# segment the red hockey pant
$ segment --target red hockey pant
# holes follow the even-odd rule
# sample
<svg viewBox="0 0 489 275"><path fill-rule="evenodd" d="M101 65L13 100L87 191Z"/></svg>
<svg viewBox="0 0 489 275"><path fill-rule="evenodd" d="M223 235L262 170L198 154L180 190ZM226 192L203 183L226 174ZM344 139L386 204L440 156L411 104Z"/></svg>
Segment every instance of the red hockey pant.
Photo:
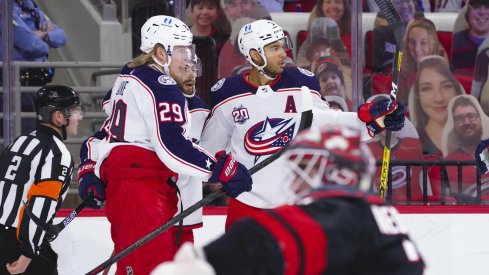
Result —
<svg viewBox="0 0 489 275"><path fill-rule="evenodd" d="M176 190L167 183L168 177L174 174L160 162L155 153L151 151L132 146L124 146L124 150L119 147L114 148L102 166L101 174L107 185L106 199L106 207L107 217L111 225L111 236L114 243L114 253L118 253L171 219L177 211L177 200ZM174 230L169 229L161 233L156 237L132 252L117 262L117 274L149 274L159 264L165 261L172 260L176 250Z"/></svg>

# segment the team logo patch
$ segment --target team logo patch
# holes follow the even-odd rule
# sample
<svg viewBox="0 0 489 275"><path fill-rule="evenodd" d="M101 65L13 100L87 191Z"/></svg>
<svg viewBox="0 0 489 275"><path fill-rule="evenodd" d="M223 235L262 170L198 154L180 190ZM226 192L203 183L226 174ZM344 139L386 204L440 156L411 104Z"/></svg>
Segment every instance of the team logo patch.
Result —
<svg viewBox="0 0 489 275"><path fill-rule="evenodd" d="M222 87L225 81L225 78L220 79L211 89L211 92L215 92L216 91Z"/></svg>
<svg viewBox="0 0 489 275"><path fill-rule="evenodd" d="M298 67L299 71L305 75L310 77L315 76L313 75L315 74L310 71L309 70Z"/></svg>
<svg viewBox="0 0 489 275"><path fill-rule="evenodd" d="M174 85L178 84L176 82L171 76L165 74L158 77L158 82L163 85Z"/></svg>
<svg viewBox="0 0 489 275"><path fill-rule="evenodd" d="M249 119L248 109L246 108L242 105L238 106L240 107L234 107L232 113L234 123L243 124Z"/></svg>
<svg viewBox="0 0 489 275"><path fill-rule="evenodd" d="M392 188L395 189L400 188L406 185L406 181L407 175L406 167L398 166L392 168ZM413 172L411 168L409 168L411 173L412 176Z"/></svg>
<svg viewBox="0 0 489 275"><path fill-rule="evenodd" d="M250 128L245 135L244 145L247 152L255 157L254 163L256 163L261 156L272 154L282 149L288 142L292 140L294 133L295 123L292 119L272 118L271 119L267 117L264 121L259 122Z"/></svg>

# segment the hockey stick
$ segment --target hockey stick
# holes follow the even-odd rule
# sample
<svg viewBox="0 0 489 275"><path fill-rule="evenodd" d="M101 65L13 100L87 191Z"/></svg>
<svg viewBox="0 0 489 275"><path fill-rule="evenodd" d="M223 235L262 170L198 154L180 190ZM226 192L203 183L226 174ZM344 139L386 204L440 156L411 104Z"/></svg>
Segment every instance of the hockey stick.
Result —
<svg viewBox="0 0 489 275"><path fill-rule="evenodd" d="M396 44L396 53L394 60L392 74L392 88L390 96L391 100L395 101L397 97L398 86L397 86L401 64L402 56L402 42L404 31L404 26L401 18L390 0L374 0L377 5L384 16L388 21L393 30ZM379 190L379 194L381 198L385 199L386 193L389 170L391 147L391 138L392 134L390 130L386 130L385 142L384 146L380 181Z"/></svg>
<svg viewBox="0 0 489 275"><path fill-rule="evenodd" d="M94 275L99 273L149 241L167 229L205 205L206 205L221 195L225 192L223 187L221 187L187 209L174 217L164 224L141 238L117 254L111 257L107 260L87 273L85 275ZM312 123L312 108L313 102L308 88L304 86L301 87L302 99L302 103L303 110L301 114L301 118L298 130L298 132L310 127ZM259 171L277 159L286 151L286 147L275 153L261 162L249 169L250 174L253 174Z"/></svg>
<svg viewBox="0 0 489 275"><path fill-rule="evenodd" d="M25 207L27 213L31 220L39 227L43 230L50 235L49 240L50 241L54 240L59 234L85 207L89 205L94 198L93 189L88 194L86 198L66 217L58 224L50 224L46 223L39 218L34 214L30 211L32 210L27 207ZM24 201L24 206L26 205Z"/></svg>

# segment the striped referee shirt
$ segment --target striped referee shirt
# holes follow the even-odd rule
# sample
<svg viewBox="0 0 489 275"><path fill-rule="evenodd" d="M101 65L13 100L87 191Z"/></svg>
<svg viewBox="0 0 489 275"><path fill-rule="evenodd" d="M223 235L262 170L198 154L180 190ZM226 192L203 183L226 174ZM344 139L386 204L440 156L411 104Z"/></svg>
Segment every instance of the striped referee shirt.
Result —
<svg viewBox="0 0 489 275"><path fill-rule="evenodd" d="M67 194L72 176L74 163L70 153L57 132L49 127L41 125L35 130L27 135L21 135L8 145L0 159L0 225L17 228L17 237L21 245L22 254L31 258L38 253L40 245L43 241L45 232L34 223L24 211L24 201L34 215L46 222L51 222Z"/></svg>

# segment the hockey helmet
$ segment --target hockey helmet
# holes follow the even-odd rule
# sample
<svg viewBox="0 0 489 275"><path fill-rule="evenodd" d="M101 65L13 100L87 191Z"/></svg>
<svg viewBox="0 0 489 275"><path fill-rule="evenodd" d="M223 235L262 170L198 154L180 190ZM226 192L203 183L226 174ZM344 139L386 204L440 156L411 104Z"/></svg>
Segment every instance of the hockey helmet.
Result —
<svg viewBox="0 0 489 275"><path fill-rule="evenodd" d="M296 194L300 196L307 192L311 189L320 187L322 185L347 185L357 187L364 191L369 191L375 167L375 163L371 152L367 145L360 142L361 130L345 126L333 126L329 125L324 128L306 130L302 132L293 140L288 145L287 151L285 152L286 164L293 176L287 176L292 180L288 187Z"/></svg>
<svg viewBox="0 0 489 275"><path fill-rule="evenodd" d="M192 43L193 39L193 35L187 25L179 19L170 16L162 15L150 17L141 28L141 44L140 49L146 53L150 53L157 44L161 44L165 49L168 59L165 64L158 63L155 58L155 62L162 66L167 74L170 74L169 65L173 57L185 61L186 65L182 66L187 70L189 68L195 72L198 77L201 73L200 62L195 52L195 47Z"/></svg>
<svg viewBox="0 0 489 275"><path fill-rule="evenodd" d="M67 117L71 116L70 109L81 105L79 96L73 89L67 86L59 85L48 85L41 88L37 91L35 102L35 106L37 118L40 121L47 122L51 122L51 114L55 111L59 110Z"/></svg>
<svg viewBox="0 0 489 275"><path fill-rule="evenodd" d="M141 28L141 44L140 48L144 53L149 53L154 47L158 43L164 46L167 53L170 57L172 55L174 46L188 46L192 45L193 35L187 25L179 19L170 16L162 15L150 17Z"/></svg>
<svg viewBox="0 0 489 275"><path fill-rule="evenodd" d="M286 35L281 27L273 21L262 19L243 26L238 35L238 44L240 52L246 59L250 63L261 71L265 68L267 62L264 50L264 47L269 44L282 39L284 40L284 50L292 49L292 44L288 35ZM258 52L265 62L265 64L260 66L254 63L250 55L250 50L254 49Z"/></svg>

